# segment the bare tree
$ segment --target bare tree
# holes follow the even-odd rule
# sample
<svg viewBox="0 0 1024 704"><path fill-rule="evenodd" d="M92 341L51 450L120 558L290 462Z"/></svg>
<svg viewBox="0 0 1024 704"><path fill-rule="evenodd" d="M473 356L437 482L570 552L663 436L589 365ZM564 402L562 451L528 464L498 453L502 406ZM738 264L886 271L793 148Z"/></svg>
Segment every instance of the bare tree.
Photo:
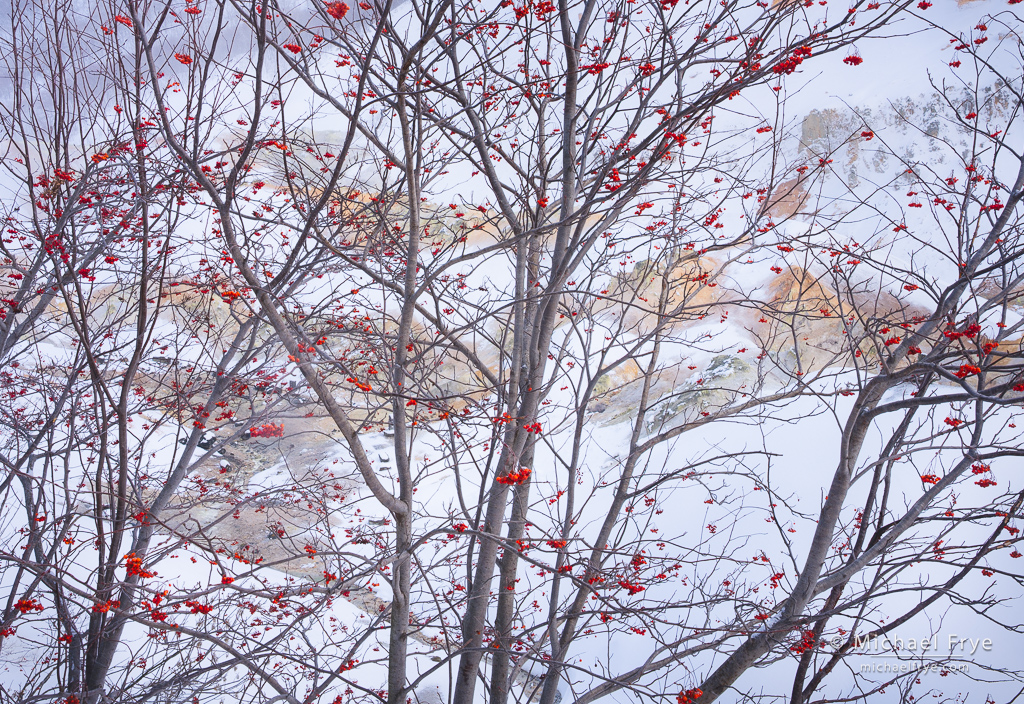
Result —
<svg viewBox="0 0 1024 704"><path fill-rule="evenodd" d="M11 368L4 380L4 649L46 653L7 690L11 699L317 701L426 699L425 687L446 676L451 702L593 700L623 692L685 704L737 695L845 702L894 685L913 692L914 672L887 681L848 671L862 643L920 617L964 607L1016 631L999 613L1002 591L976 593L979 575L1013 581L1020 496L992 472L1020 452L1012 414L1020 399L1018 216L1024 169L1014 147L1021 82L1003 66L1018 20L1008 13L952 40L976 75L957 86L936 86L938 129L898 110L891 119L849 112L821 139L792 147L786 95L791 75L832 56L855 74L862 59L852 47L931 5L857 3L837 15L811 3L502 3L496 7L417 2L394 4L137 3L127 7L15 4L5 57L14 97L5 107L9 294L0 352ZM795 486L791 430L834 418L834 471L821 498ZM908 158L895 135L911 131L947 160ZM745 672L795 672L787 691L755 689ZM869 179L838 164L872 148L878 167Z"/></svg>

